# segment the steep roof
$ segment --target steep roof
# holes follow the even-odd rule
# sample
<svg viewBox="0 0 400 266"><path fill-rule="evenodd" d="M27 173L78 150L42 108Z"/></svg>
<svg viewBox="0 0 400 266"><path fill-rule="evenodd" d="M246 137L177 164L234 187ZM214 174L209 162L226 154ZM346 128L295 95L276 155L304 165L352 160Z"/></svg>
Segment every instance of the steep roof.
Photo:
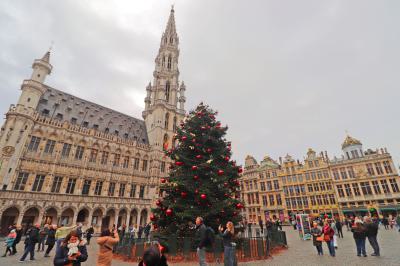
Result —
<svg viewBox="0 0 400 266"><path fill-rule="evenodd" d="M94 128L99 131L104 132L108 132L111 134L116 134L120 137L138 141L140 143L149 144L146 127L144 121L127 115L100 105L91 102L53 88L47 86L47 90L42 96L38 105L37 110L40 114L64 121L68 121L88 128Z"/></svg>

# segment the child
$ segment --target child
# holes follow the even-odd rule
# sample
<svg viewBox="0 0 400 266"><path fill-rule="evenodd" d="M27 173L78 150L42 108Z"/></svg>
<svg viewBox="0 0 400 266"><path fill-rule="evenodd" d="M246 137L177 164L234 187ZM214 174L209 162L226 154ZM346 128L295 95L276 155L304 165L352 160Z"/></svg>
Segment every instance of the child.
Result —
<svg viewBox="0 0 400 266"><path fill-rule="evenodd" d="M9 253L9 255L13 255L12 249L14 242L16 238L16 230L14 229L12 229L8 235L5 241L6 246L6 250L3 256L1 257L6 257L7 253L8 251Z"/></svg>

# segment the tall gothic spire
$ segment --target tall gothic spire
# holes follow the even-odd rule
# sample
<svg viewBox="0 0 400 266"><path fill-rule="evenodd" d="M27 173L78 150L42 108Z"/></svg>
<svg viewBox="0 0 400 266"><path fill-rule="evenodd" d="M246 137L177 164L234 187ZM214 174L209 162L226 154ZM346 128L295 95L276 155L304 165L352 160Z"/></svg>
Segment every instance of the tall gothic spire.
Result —
<svg viewBox="0 0 400 266"><path fill-rule="evenodd" d="M164 33L167 34L176 34L175 18L174 15L174 6L172 5L169 18L168 20L166 29Z"/></svg>

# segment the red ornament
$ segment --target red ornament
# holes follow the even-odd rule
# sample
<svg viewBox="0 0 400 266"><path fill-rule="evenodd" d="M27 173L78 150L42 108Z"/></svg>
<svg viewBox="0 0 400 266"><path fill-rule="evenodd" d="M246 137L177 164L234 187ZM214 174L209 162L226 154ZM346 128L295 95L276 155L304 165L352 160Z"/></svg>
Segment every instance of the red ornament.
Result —
<svg viewBox="0 0 400 266"><path fill-rule="evenodd" d="M205 126L201 126L201 130L206 130L206 127Z"/></svg>
<svg viewBox="0 0 400 266"><path fill-rule="evenodd" d="M243 168L239 167L238 170L238 172L239 174L243 172Z"/></svg>
<svg viewBox="0 0 400 266"><path fill-rule="evenodd" d="M182 136L181 140L182 138L182 142L183 141L187 140L187 136Z"/></svg>
<svg viewBox="0 0 400 266"><path fill-rule="evenodd" d="M196 159L202 159L202 155L198 154L200 155L196 155Z"/></svg>
<svg viewBox="0 0 400 266"><path fill-rule="evenodd" d="M228 162L230 159L229 155L228 157L227 155L225 158L225 162L226 160Z"/></svg>
<svg viewBox="0 0 400 266"><path fill-rule="evenodd" d="M226 182L224 182L224 187L228 187L228 183Z"/></svg>
<svg viewBox="0 0 400 266"><path fill-rule="evenodd" d="M242 209L244 207L241 203L237 203L236 206L237 209Z"/></svg>
<svg viewBox="0 0 400 266"><path fill-rule="evenodd" d="M153 224L154 231L155 230L159 229L158 228L158 225L157 224Z"/></svg>
<svg viewBox="0 0 400 266"><path fill-rule="evenodd" d="M197 112L196 115L200 117L204 115L203 114L202 112Z"/></svg>
<svg viewBox="0 0 400 266"><path fill-rule="evenodd" d="M197 189L195 189L195 194L198 194L199 192L199 190Z"/></svg>
<svg viewBox="0 0 400 266"><path fill-rule="evenodd" d="M176 161L175 164L176 166L180 166L184 165L184 163L180 161Z"/></svg>
<svg viewBox="0 0 400 266"><path fill-rule="evenodd" d="M181 196L182 198L186 198L187 196L187 192L181 192Z"/></svg>
<svg viewBox="0 0 400 266"><path fill-rule="evenodd" d="M229 198L229 195L226 193L225 192L224 197Z"/></svg>
<svg viewBox="0 0 400 266"><path fill-rule="evenodd" d="M157 200L156 203L157 206L161 206L162 204L163 203L159 200Z"/></svg>
<svg viewBox="0 0 400 266"><path fill-rule="evenodd" d="M167 217L168 216L172 216L173 212L172 209L167 209L166 212Z"/></svg>
<svg viewBox="0 0 400 266"><path fill-rule="evenodd" d="M193 166L192 167L193 172L194 171L198 169L199 168L195 165Z"/></svg>
<svg viewBox="0 0 400 266"><path fill-rule="evenodd" d="M221 126L221 123L218 122L216 125L216 127L218 130Z"/></svg>
<svg viewBox="0 0 400 266"><path fill-rule="evenodd" d="M193 179L196 180L200 179L199 178L199 176L198 175L194 175Z"/></svg>
<svg viewBox="0 0 400 266"><path fill-rule="evenodd" d="M153 221L157 220L156 219L156 216L153 214L150 215L150 220Z"/></svg>
<svg viewBox="0 0 400 266"><path fill-rule="evenodd" d="M200 197L201 199L205 200L207 198L206 194L201 194Z"/></svg>
<svg viewBox="0 0 400 266"><path fill-rule="evenodd" d="M228 151L231 151L231 147L229 145L227 148Z"/></svg>
<svg viewBox="0 0 400 266"><path fill-rule="evenodd" d="M233 212L233 216L237 216L237 212L235 212L237 211Z"/></svg>
<svg viewBox="0 0 400 266"><path fill-rule="evenodd" d="M211 148L207 148L206 151L207 153L211 153L212 151L212 149Z"/></svg>
<svg viewBox="0 0 400 266"><path fill-rule="evenodd" d="M196 139L192 139L192 142L195 143L196 143Z"/></svg>
<svg viewBox="0 0 400 266"><path fill-rule="evenodd" d="M164 246L160 245L159 246L159 250L161 254L165 253L166 249Z"/></svg>
<svg viewBox="0 0 400 266"><path fill-rule="evenodd" d="M218 172L217 172L219 176L220 176L224 175L224 171L222 170L218 170Z"/></svg>
<svg viewBox="0 0 400 266"><path fill-rule="evenodd" d="M211 129L211 126L207 125L207 129Z"/></svg>
<svg viewBox="0 0 400 266"><path fill-rule="evenodd" d="M161 183L166 183L166 179L164 178L162 178L160 179Z"/></svg>
<svg viewBox="0 0 400 266"><path fill-rule="evenodd" d="M211 114L208 116L212 119L215 119L215 115Z"/></svg>

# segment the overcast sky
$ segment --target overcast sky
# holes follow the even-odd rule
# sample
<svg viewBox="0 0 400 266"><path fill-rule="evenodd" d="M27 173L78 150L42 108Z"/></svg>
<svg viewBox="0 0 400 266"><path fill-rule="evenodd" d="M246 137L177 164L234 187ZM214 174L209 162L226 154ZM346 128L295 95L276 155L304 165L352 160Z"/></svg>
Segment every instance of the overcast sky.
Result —
<svg viewBox="0 0 400 266"><path fill-rule="evenodd" d="M19 88L22 80L30 77L32 60L42 56L54 41L51 59L53 72L46 82L50 86L139 118L144 106L145 87L151 79L161 35L166 26L171 4L175 3L175 14L180 43L180 77L187 86L187 108L192 108L202 100L220 112L219 119L230 127L228 138L233 141L234 157L243 163L246 154L252 154L258 161L268 154L276 159L288 153L301 160L310 146L317 151L327 150L330 157L341 155L341 147L346 131L363 142L365 148L387 147L394 157L397 166L400 158L399 90L400 78L400 1L294 1L218 1L214 0L136 1L39 1L2 0L0 4L0 112L5 114L10 103L16 103L20 93Z"/></svg>

